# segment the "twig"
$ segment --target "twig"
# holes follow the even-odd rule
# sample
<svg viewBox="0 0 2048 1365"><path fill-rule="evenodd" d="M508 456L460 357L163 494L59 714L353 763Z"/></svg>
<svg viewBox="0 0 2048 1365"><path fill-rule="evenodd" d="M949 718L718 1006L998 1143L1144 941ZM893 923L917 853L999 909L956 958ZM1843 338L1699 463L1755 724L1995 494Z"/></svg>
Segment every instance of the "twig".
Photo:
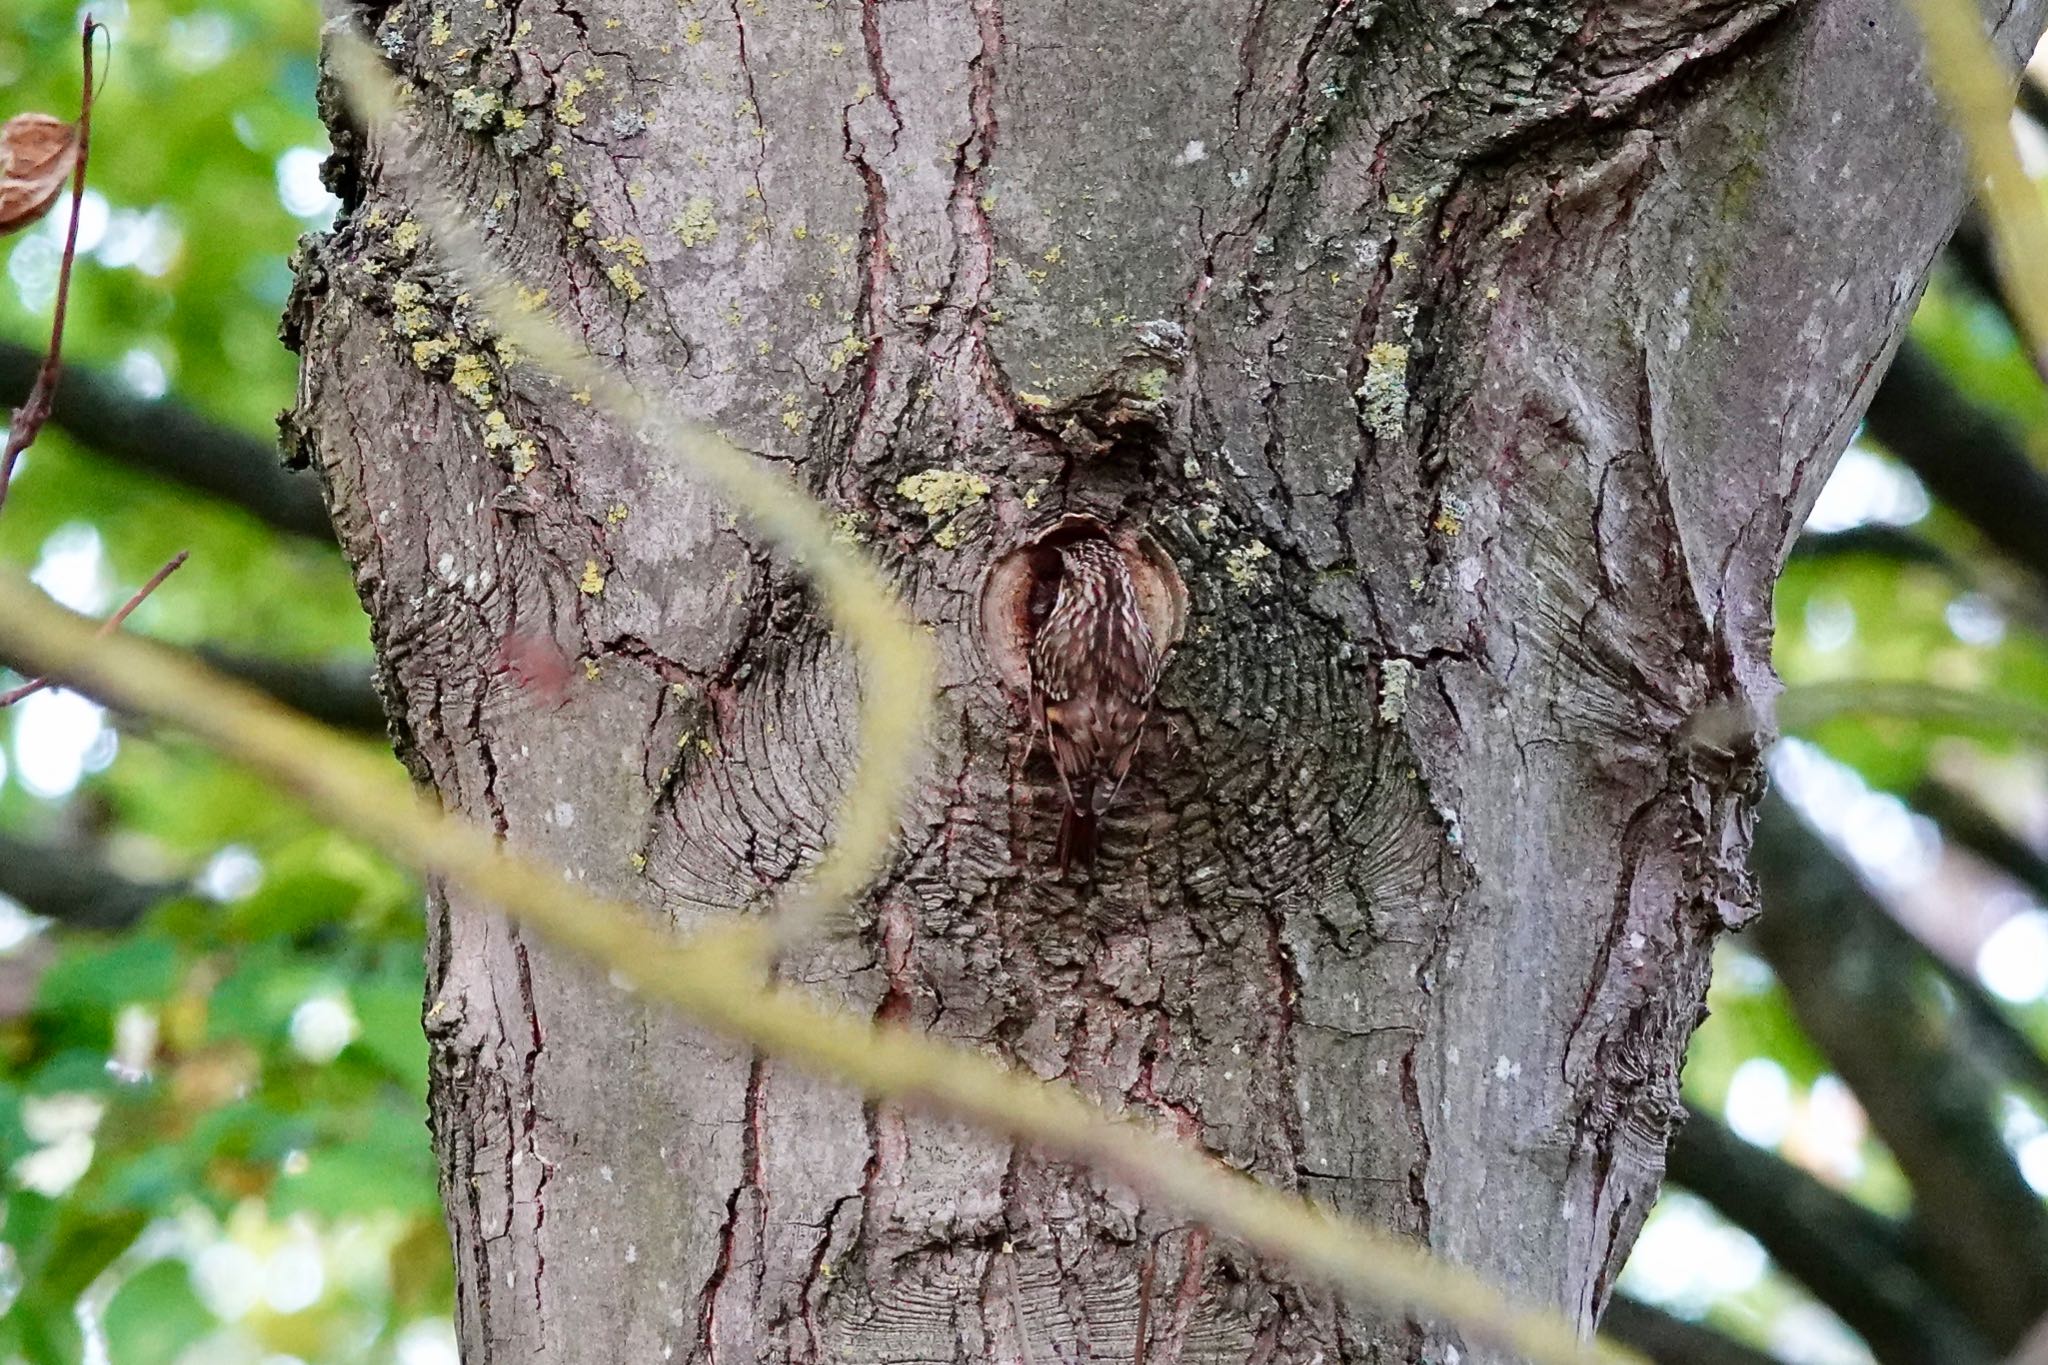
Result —
<svg viewBox="0 0 2048 1365"><path fill-rule="evenodd" d="M117 630L132 612L172 574L186 562L190 551L180 551L157 571L111 616L100 626L100 634L105 635ZM36 678L12 690L0 694L0 709L4 709L52 685L52 680L46 676Z"/></svg>
<svg viewBox="0 0 2048 1365"><path fill-rule="evenodd" d="M1994 254L2007 294L2020 323L2027 352L2038 370L2048 371L2048 251L2048 218L2035 185L2024 169L2011 130L2013 78L1986 37L1982 14L1973 0L1912 0L1911 4L1925 35L1929 72L1958 132L1962 134L1994 242Z"/></svg>
<svg viewBox="0 0 2048 1365"><path fill-rule="evenodd" d="M1789 686L1763 714L1744 701L1714 702L1695 712L1682 731L1686 743L1712 749L1726 749L1772 737L1778 732L1809 731L1841 716L1856 714L1889 716L1948 731L2008 730L2024 743L2048 748L2048 707L2015 696L1976 691L1911 680L1847 679Z"/></svg>
<svg viewBox="0 0 2048 1365"><path fill-rule="evenodd" d="M94 94L93 43L100 26L87 14L82 23L82 79L77 156L73 173L69 219L54 302L50 343L34 385L22 406L10 414L8 439L0 460L0 509L4 509L14 471L21 454L33 444L50 415L61 370L63 335L76 250L89 153L91 108Z"/></svg>
<svg viewBox="0 0 2048 1365"><path fill-rule="evenodd" d="M1535 1365L1591 1365L1642 1359L1618 1347L1585 1341L1556 1312L1520 1306L1468 1269L1438 1260L1405 1239L1265 1186L1135 1120L1114 1118L1066 1084L1044 1084L974 1052L902 1027L830 1010L766 980L761 947L772 931L758 919L731 921L684 939L644 908L602 898L500 843L495 834L445 812L413 790L392 763L170 650L119 632L101 638L92 623L54 604L18 574L0 570L0 654L52 675L109 706L179 726L306 801L314 811L408 864L507 911L532 930L690 1020L874 1097L956 1117L1090 1168L1304 1273L1394 1311L1410 1311Z"/></svg>
<svg viewBox="0 0 2048 1365"><path fill-rule="evenodd" d="M1788 687L1777 700L1777 720L1787 730L1808 730L1844 714L1885 715L1950 730L2008 730L2025 743L2048 747L2048 708L2019 697L1907 680L1848 680Z"/></svg>
<svg viewBox="0 0 2048 1365"><path fill-rule="evenodd" d="M18 459L34 442L51 416L62 368L62 346L89 160L91 111L94 97L94 41L103 28L88 13L81 22L81 90L77 153L72 179L69 217L53 309L50 342L24 404L11 412L6 447L0 455L0 509L4 509ZM181 551L159 569L100 627L102 635L117 630L132 612L187 560L190 551ZM48 677L38 677L0 695L0 710L11 706L51 686Z"/></svg>

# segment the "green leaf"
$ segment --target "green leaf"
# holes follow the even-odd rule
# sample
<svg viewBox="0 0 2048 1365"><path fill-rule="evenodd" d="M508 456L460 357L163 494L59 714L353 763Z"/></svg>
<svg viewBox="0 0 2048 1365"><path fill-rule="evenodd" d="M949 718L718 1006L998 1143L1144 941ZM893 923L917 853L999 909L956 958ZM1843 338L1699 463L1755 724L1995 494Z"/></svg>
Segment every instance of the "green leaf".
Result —
<svg viewBox="0 0 2048 1365"><path fill-rule="evenodd" d="M129 1278L112 1299L105 1318L110 1365L172 1365L182 1353L220 1324L194 1293L187 1267L182 1261L166 1260L150 1265Z"/></svg>
<svg viewBox="0 0 2048 1365"><path fill-rule="evenodd" d="M421 1018L422 1009L420 984L416 978L385 978L357 987L351 994L362 1031L351 1047L370 1053L394 1079L402 1084L408 1094L425 1101L429 1054Z"/></svg>
<svg viewBox="0 0 2048 1365"><path fill-rule="evenodd" d="M37 1009L54 1015L100 1015L110 1017L123 1004L164 1000L171 992L178 975L178 956L175 945L152 936L138 935L105 945L75 944L43 975L37 994Z"/></svg>

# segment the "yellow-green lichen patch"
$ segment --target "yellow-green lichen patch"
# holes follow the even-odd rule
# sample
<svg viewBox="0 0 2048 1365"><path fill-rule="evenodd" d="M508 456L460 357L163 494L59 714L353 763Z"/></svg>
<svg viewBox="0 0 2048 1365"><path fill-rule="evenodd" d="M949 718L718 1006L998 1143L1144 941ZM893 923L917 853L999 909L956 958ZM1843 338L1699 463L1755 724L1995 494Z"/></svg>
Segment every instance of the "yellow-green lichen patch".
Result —
<svg viewBox="0 0 2048 1365"><path fill-rule="evenodd" d="M571 76L563 87L563 92L554 105L555 118L564 126L573 127L581 125L586 120L586 113L575 103L588 90L582 79Z"/></svg>
<svg viewBox="0 0 2048 1365"><path fill-rule="evenodd" d="M624 264L615 262L606 268L605 273L608 280L631 300L637 300L645 294L645 287L634 273Z"/></svg>
<svg viewBox="0 0 2048 1365"><path fill-rule="evenodd" d="M494 409L486 414L484 425L484 445L492 451L507 451L515 448L520 438L520 433L512 426L503 411Z"/></svg>
<svg viewBox="0 0 2048 1365"><path fill-rule="evenodd" d="M1406 375L1409 353L1408 346L1391 342L1379 342L1368 351L1366 376L1354 392L1362 420L1370 432L1379 439L1398 440L1404 433L1408 402Z"/></svg>
<svg viewBox="0 0 2048 1365"><path fill-rule="evenodd" d="M1391 725L1399 722L1405 714L1411 689L1417 673L1416 665L1404 659L1389 659L1382 666L1381 692L1378 713L1382 722Z"/></svg>
<svg viewBox="0 0 2048 1365"><path fill-rule="evenodd" d="M989 484L978 475L966 470L931 468L900 480L896 492L917 503L928 518L951 515L987 497L991 490Z"/></svg>
<svg viewBox="0 0 2048 1365"><path fill-rule="evenodd" d="M1462 500L1449 496L1442 501L1432 522L1433 529L1447 537L1459 535L1464 527L1469 508Z"/></svg>
<svg viewBox="0 0 2048 1365"><path fill-rule="evenodd" d="M453 109L461 126L470 131L484 131L504 113L502 98L497 93L489 91L480 92L473 87L463 87L453 92L451 99Z"/></svg>
<svg viewBox="0 0 2048 1365"><path fill-rule="evenodd" d="M686 204L683 212L672 221L670 229L685 248L693 248L707 244L717 237L719 230L713 203L707 196L692 196Z"/></svg>
<svg viewBox="0 0 2048 1365"><path fill-rule="evenodd" d="M933 541L944 549L956 548L961 542L960 514L985 499L991 491L990 485L978 475L966 470L933 468L904 478L896 487L898 494L918 504L933 529Z"/></svg>
<svg viewBox="0 0 2048 1365"><path fill-rule="evenodd" d="M455 352L460 344L453 334L425 338L415 341L412 347L412 357L416 366L422 370L429 370Z"/></svg>
<svg viewBox="0 0 2048 1365"><path fill-rule="evenodd" d="M393 283L391 296L394 309L394 328L401 336L415 338L425 336L433 330L433 319L425 307L426 294L423 286L414 281L402 280Z"/></svg>
<svg viewBox="0 0 2048 1365"><path fill-rule="evenodd" d="M1227 552L1224 562L1226 575L1241 593L1248 596L1260 589L1264 580L1264 562L1272 556L1272 550L1258 539L1253 539Z"/></svg>
<svg viewBox="0 0 2048 1365"><path fill-rule="evenodd" d="M831 539L836 543L847 545L859 543L865 539L861 529L867 519L865 513L857 509L851 509L834 514Z"/></svg>
<svg viewBox="0 0 2048 1365"><path fill-rule="evenodd" d="M623 257L628 264L636 268L645 268L648 262L643 243L635 236L613 236L601 239L598 244L601 249Z"/></svg>
<svg viewBox="0 0 2048 1365"><path fill-rule="evenodd" d="M491 369L481 355L473 352L464 352L455 356L451 383L456 390L481 410L490 408L494 401Z"/></svg>
<svg viewBox="0 0 2048 1365"><path fill-rule="evenodd" d="M390 240L395 251L402 255L409 255L417 251L423 239L422 229L416 220L409 216L393 229Z"/></svg>
<svg viewBox="0 0 2048 1365"><path fill-rule="evenodd" d="M828 351L827 360L831 369L835 371L844 369L853 360L865 354L869 348L867 341L849 333L834 344Z"/></svg>
<svg viewBox="0 0 2048 1365"><path fill-rule="evenodd" d="M594 596L601 595L605 586L605 579L595 560L587 560L579 584L579 591L586 595Z"/></svg>

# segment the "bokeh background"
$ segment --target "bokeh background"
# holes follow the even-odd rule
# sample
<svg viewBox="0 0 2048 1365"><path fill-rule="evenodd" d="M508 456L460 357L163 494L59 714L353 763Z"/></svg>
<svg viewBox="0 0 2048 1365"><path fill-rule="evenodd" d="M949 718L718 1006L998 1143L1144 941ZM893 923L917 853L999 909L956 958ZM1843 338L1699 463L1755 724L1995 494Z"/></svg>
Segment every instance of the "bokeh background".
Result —
<svg viewBox="0 0 2048 1365"><path fill-rule="evenodd" d="M1768 916L1720 952L1710 1006L1684 1073L1691 1119L1672 1154L1672 1180L1624 1276L1614 1325L1675 1363L1993 1361L2003 1356L2048 1306L2048 391L2018 344L1972 218L1947 250L1864 429L1823 493L1779 590L1778 666L1792 687L1836 689L1774 748L1756 865ZM454 1365L451 1278L425 1118L419 886L191 742L113 721L80 697L47 691L0 715L0 1361L215 1365ZM309 0L116 0L93 6L113 38L95 136L58 419L27 457L0 523L0 556L77 610L106 613L179 549L192 560L131 619L137 632L188 645L382 749L365 621L310 487L278 469L274 422L292 396L294 363L277 339L296 238L330 220L315 102L317 15ZM69 2L6 0L0 11L0 113L76 110L78 10ZM0 405L20 401L41 351L61 251L62 212L0 246ZM2014 123L2034 164L2048 167L2048 101L2027 85Z"/></svg>

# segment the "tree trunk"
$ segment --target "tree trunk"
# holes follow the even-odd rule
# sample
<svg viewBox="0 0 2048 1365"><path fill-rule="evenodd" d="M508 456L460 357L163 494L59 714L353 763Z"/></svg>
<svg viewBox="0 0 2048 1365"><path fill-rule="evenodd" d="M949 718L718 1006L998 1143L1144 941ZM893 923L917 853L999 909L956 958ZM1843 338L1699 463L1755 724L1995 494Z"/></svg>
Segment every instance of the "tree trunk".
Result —
<svg viewBox="0 0 2048 1365"><path fill-rule="evenodd" d="M944 656L929 754L889 870L846 932L803 950L787 975L856 1011L910 1022L1146 1116L1260 1178L1378 1222L1590 1325L1655 1193L1714 935L1743 918L1756 748L1689 742L1690 719L1768 700L1771 585L1785 550L1857 419L1961 200L1959 163L1893 1L1403 4L620 0L615 13L507 3L354 11L416 87L426 158L520 278L630 378L781 466L887 564ZM432 1100L470 1361L1278 1362L1467 1360L1441 1332L1362 1311L1088 1175L954 1125L893 1111L678 1025L455 893L430 908ZM405 207L418 188L336 116L341 223L308 250L287 331L305 358L296 445L319 469L374 624L401 755L446 801L589 885L687 925L758 910L819 852L854 750L855 672L801 579L695 477L501 352ZM1189 621L1091 874L1056 875L1059 785L982 627L981 584L995 560L1072 511L1154 541L1187 585Z"/></svg>

